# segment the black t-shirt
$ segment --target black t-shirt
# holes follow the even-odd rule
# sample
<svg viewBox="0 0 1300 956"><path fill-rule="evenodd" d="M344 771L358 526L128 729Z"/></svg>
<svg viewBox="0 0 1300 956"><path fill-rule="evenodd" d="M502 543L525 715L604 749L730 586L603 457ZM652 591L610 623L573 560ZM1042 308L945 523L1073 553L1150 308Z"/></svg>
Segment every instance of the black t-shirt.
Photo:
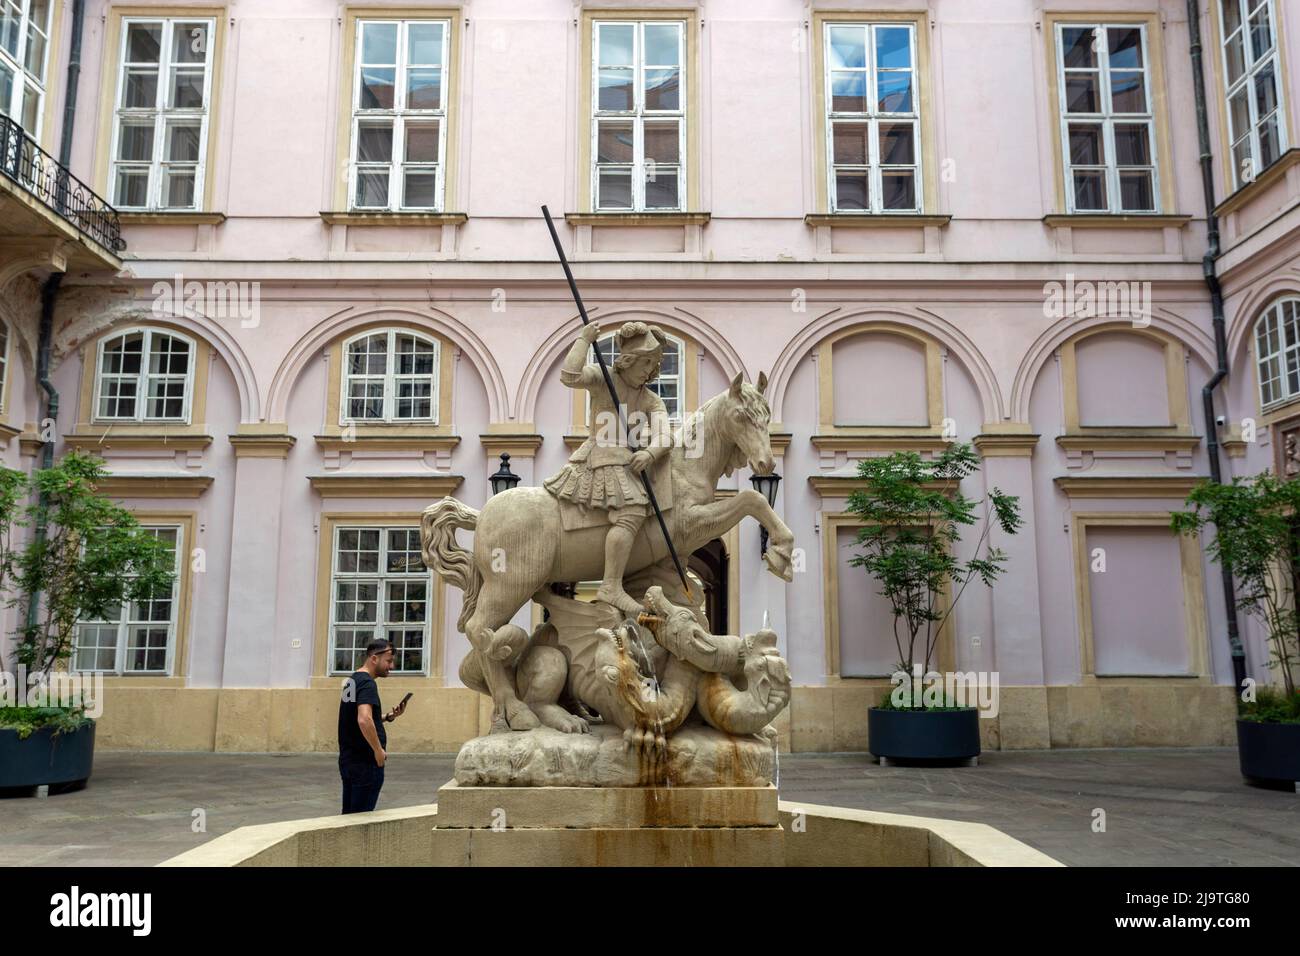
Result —
<svg viewBox="0 0 1300 956"><path fill-rule="evenodd" d="M375 679L365 671L357 671L345 680L341 697L338 719L338 736L340 759L355 761L374 761L374 753L361 731L357 721L358 705L369 703L381 746L386 749L386 734L381 703Z"/></svg>

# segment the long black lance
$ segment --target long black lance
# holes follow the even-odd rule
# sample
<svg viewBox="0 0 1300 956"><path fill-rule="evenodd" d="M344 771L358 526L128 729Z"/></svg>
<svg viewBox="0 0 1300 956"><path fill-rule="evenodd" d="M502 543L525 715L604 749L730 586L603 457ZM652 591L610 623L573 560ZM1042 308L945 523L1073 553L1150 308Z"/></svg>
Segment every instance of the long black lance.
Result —
<svg viewBox="0 0 1300 956"><path fill-rule="evenodd" d="M659 525L674 565L689 600L694 601L693 592L674 546L646 469L640 472L640 478ZM542 205L541 210L549 230L583 325L589 325L590 321L547 205ZM628 434L622 410L610 372L599 347L593 347L596 358L616 412L620 433Z"/></svg>

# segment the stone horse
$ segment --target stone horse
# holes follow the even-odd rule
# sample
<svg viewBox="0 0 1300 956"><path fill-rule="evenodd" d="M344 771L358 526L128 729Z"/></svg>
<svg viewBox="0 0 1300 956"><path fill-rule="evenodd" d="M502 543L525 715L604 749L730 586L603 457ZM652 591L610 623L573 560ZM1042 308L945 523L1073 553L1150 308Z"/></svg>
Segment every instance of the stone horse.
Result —
<svg viewBox="0 0 1300 956"><path fill-rule="evenodd" d="M600 579L603 573L605 526L565 530L560 502L542 487L520 487L492 496L479 512L448 496L425 509L421 523L422 552L428 567L465 593L458 628L467 636L496 710L514 731L539 727L539 718L517 695L513 670L528 642L527 632L509 622L524 604L551 584ZM714 493L720 478L745 465L762 476L775 468L769 436L770 409L763 395L767 382L765 373L751 386L738 373L728 389L706 402L674 432L673 448L654 476L656 489L671 481L671 506L662 512L675 549L683 562L698 548L736 526L745 515L756 518L769 532L769 547L763 557L770 571L788 582L792 577L793 534L760 493L749 488L718 501ZM634 544L626 567L627 576L651 574L676 604L696 605L676 578L657 520L649 517ZM458 529L475 530L472 552L457 544L455 535Z"/></svg>

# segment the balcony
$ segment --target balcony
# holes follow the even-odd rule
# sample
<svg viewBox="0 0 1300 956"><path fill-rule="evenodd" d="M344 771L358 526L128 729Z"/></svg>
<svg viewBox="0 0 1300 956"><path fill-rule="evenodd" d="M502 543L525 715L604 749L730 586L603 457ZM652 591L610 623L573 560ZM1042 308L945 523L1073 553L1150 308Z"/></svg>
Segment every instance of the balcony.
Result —
<svg viewBox="0 0 1300 956"><path fill-rule="evenodd" d="M125 247L117 211L46 152L10 118L0 114L0 248L0 256L6 259L33 257L53 264L53 268L83 271L118 270L122 267L120 254Z"/></svg>

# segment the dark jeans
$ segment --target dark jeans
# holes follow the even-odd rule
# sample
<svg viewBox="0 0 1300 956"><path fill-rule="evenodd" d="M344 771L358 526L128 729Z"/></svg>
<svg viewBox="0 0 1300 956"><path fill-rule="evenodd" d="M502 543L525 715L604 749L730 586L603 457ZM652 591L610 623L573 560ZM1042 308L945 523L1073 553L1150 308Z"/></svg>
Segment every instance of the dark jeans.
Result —
<svg viewBox="0 0 1300 956"><path fill-rule="evenodd" d="M384 768L377 766L372 759L365 761L349 761L341 758L339 762L340 773L342 780L342 813L368 812L375 809L384 780Z"/></svg>

